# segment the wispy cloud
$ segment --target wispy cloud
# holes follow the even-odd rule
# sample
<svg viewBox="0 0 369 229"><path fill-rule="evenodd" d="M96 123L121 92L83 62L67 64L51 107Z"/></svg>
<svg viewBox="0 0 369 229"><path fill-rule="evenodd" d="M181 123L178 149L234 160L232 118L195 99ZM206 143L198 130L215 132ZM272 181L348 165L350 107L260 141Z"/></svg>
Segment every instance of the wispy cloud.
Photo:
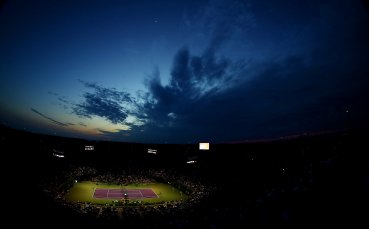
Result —
<svg viewBox="0 0 369 229"><path fill-rule="evenodd" d="M48 94L55 96L59 96L59 94L55 92L49 91L48 90Z"/></svg>
<svg viewBox="0 0 369 229"><path fill-rule="evenodd" d="M69 123L65 123L57 121L54 119L44 114L33 108L30 108L32 112L33 112L50 121L54 124L61 126L66 126L73 125L75 124Z"/></svg>
<svg viewBox="0 0 369 229"><path fill-rule="evenodd" d="M80 80L80 81L86 88L94 90L91 92L87 92L82 95L83 99L80 103L74 104L73 108L73 112L79 116L83 118L91 118L94 116L102 117L114 124L127 124L126 120L129 115L134 116L139 119L138 104L135 98L128 93L123 91L119 91L115 88L106 88L95 83L88 82ZM128 123L131 125L135 125L135 123Z"/></svg>
<svg viewBox="0 0 369 229"><path fill-rule="evenodd" d="M87 127L87 125L82 122L77 123L81 126Z"/></svg>
<svg viewBox="0 0 369 229"><path fill-rule="evenodd" d="M58 93L50 91L48 91L48 95L49 94L55 97L56 97L57 101L57 105L65 110L68 110L70 107L71 103L66 96L63 96Z"/></svg>
<svg viewBox="0 0 369 229"><path fill-rule="evenodd" d="M69 102L65 96L60 96L62 97L58 97L58 99L61 103L65 104L69 104Z"/></svg>

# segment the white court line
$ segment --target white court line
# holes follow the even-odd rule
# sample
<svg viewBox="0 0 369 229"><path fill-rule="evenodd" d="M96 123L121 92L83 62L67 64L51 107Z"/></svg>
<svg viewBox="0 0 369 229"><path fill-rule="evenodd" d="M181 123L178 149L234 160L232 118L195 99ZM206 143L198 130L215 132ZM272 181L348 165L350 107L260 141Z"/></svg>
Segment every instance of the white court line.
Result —
<svg viewBox="0 0 369 229"><path fill-rule="evenodd" d="M156 194L154 190L150 188L150 190L154 193L156 197L154 198L159 198L158 194Z"/></svg>
<svg viewBox="0 0 369 229"><path fill-rule="evenodd" d="M159 198L158 194L156 194L154 190L151 188L147 188L147 190L151 190L152 192L155 196L151 195L146 196L145 198Z"/></svg>
<svg viewBox="0 0 369 229"><path fill-rule="evenodd" d="M140 189L139 192L141 195L142 198L143 196L143 195Z"/></svg>

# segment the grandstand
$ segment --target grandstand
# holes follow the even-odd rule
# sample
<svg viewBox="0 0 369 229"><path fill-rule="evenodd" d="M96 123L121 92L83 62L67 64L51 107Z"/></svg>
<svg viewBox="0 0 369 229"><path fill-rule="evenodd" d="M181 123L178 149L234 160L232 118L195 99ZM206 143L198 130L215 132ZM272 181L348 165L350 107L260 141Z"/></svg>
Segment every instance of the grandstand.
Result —
<svg viewBox="0 0 369 229"><path fill-rule="evenodd" d="M212 144L209 151L199 150L199 145L153 145L110 142L91 142L80 139L73 139L29 133L1 126L1 139L2 147L7 153L4 157L5 162L11 164L9 180L3 184L11 194L12 198L6 206L9 215L28 222L32 225L46 226L59 225L67 226L86 225L94 226L111 225L134 225L141 228L155 228L172 227L187 228L210 227L221 228L237 226L286 224L290 225L358 223L365 223L367 211L369 184L369 155L362 140L364 133L347 133L343 132L304 136L264 142L221 144ZM95 150L85 150L85 146L93 146ZM156 154L148 153L148 149L155 149ZM54 155L66 155L62 159ZM56 150L53 146L62 146ZM186 163L193 160L197 163Z"/></svg>

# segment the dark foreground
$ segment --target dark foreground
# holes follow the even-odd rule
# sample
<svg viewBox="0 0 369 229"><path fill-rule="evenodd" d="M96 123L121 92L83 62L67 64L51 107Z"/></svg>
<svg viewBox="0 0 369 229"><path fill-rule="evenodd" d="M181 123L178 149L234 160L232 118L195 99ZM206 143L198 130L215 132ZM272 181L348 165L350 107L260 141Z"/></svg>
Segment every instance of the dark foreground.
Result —
<svg viewBox="0 0 369 229"><path fill-rule="evenodd" d="M298 137L294 139L244 144L211 145L211 151L199 151L196 145L150 145L103 142L88 142L83 140L39 135L1 127L1 145L3 174L7 178L1 183L7 193L3 203L4 218L15 226L18 224L32 226L61 226L65 228L79 226L100 226L107 225L120 226L132 224L140 228L162 228L166 227L181 228L218 228L241 227L251 225L274 225L281 224L301 226L306 225L319 226L323 224L332 226L346 224L351 225L368 224L369 157L366 132L360 132ZM178 204L167 208L163 205L154 210L127 210L128 214L121 218L109 217L109 212L98 218L64 207L44 193L43 187L52 185L51 180L64 183L57 178L71 166L96 168L99 172L113 174L133 172L142 176L187 184L186 188L191 187L191 180L215 187L203 198L195 203ZM53 156L54 149L65 153L65 158L57 158ZM94 145L96 150L92 152L84 151L84 145ZM158 151L157 155L147 154L147 149L155 147ZM195 159L198 163L186 164L187 159ZM152 171L159 171L160 176L151 177Z"/></svg>

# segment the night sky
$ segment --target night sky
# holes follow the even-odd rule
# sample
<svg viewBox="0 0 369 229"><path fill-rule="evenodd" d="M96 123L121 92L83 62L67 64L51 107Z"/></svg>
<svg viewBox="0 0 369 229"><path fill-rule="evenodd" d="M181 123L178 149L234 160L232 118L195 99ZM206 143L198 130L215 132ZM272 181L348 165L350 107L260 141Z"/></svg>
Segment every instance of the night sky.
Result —
<svg viewBox="0 0 369 229"><path fill-rule="evenodd" d="M368 128L369 104L369 5L366 0L329 0L325 1L303 0L242 1L238 0L154 1L71 1L64 0L26 1L13 0L0 4L0 118L1 124L37 133L101 140L149 143L190 143L205 142L216 143L271 138L299 134L362 128Z"/></svg>

